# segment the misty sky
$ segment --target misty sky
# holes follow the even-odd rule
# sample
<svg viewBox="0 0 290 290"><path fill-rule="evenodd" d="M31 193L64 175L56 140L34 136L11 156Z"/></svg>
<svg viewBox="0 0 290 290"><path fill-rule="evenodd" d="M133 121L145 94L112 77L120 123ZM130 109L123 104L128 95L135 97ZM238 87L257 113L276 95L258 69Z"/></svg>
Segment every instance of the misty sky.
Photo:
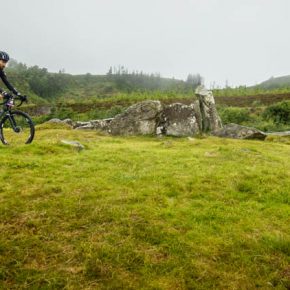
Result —
<svg viewBox="0 0 290 290"><path fill-rule="evenodd" d="M12 58L24 63L48 68L49 71L58 71L64 68L67 73L78 74L88 73L97 74L105 74L111 66L123 65L130 70L137 70L149 73L159 72L161 76L185 79L189 73L200 73L204 78L208 86L213 82L224 87L227 79L229 85L253 85L274 76L290 75L290 0L0 0L1 8L1 40L0 49L8 52Z"/></svg>

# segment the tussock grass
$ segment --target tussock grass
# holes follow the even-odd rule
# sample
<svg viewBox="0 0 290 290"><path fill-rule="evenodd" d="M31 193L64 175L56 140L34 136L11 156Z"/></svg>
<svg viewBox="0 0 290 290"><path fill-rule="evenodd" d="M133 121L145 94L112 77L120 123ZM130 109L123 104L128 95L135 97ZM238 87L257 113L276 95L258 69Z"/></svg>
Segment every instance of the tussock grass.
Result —
<svg viewBox="0 0 290 290"><path fill-rule="evenodd" d="M46 128L46 130L38 130L33 144L14 147L0 147L1 162L0 167L0 288L7 289L254 289L286 289L290 287L289 274L290 234L289 230L290 168L289 147L288 143L248 141L212 138L191 138L117 137L103 136L93 131L80 131ZM86 149L80 152L60 143L61 139L75 140L85 145Z"/></svg>

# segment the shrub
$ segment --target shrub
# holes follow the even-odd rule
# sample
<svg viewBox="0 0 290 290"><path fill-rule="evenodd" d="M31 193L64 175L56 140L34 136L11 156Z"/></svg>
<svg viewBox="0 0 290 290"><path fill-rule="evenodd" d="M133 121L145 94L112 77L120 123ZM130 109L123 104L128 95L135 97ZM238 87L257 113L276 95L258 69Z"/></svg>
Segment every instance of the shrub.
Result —
<svg viewBox="0 0 290 290"><path fill-rule="evenodd" d="M223 123L225 124L230 123L234 123L239 124L250 121L251 119L249 110L244 108L232 107L224 107L226 108L221 108L219 109L219 113Z"/></svg>
<svg viewBox="0 0 290 290"><path fill-rule="evenodd" d="M285 124L290 124L290 101L283 101L272 105L265 109L265 110L263 113L263 118L267 120L273 120L276 124L280 123Z"/></svg>

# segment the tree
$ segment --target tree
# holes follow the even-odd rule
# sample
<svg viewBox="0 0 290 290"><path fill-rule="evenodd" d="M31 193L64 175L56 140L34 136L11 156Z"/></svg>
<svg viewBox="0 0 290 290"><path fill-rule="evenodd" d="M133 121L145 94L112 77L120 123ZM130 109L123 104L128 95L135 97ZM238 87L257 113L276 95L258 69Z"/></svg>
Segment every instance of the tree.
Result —
<svg viewBox="0 0 290 290"><path fill-rule="evenodd" d="M202 84L203 82L203 78L199 75L201 74L189 74L186 81L187 84L194 89L198 86Z"/></svg>
<svg viewBox="0 0 290 290"><path fill-rule="evenodd" d="M108 76L111 76L113 74L113 70L112 67L110 67L108 72L107 73Z"/></svg>

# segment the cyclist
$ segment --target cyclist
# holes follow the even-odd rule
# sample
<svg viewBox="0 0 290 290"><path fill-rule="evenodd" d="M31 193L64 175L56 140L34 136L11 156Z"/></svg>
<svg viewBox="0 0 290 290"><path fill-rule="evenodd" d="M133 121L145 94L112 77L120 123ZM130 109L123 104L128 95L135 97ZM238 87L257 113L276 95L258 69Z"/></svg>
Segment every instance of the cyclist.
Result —
<svg viewBox="0 0 290 290"><path fill-rule="evenodd" d="M22 95L12 86L8 80L4 71L5 68L9 60L9 56L6 52L2 51L0 51L0 77L6 86L11 92L20 97L22 97ZM4 98L7 96L9 96L10 95L1 88L0 89L0 99Z"/></svg>

